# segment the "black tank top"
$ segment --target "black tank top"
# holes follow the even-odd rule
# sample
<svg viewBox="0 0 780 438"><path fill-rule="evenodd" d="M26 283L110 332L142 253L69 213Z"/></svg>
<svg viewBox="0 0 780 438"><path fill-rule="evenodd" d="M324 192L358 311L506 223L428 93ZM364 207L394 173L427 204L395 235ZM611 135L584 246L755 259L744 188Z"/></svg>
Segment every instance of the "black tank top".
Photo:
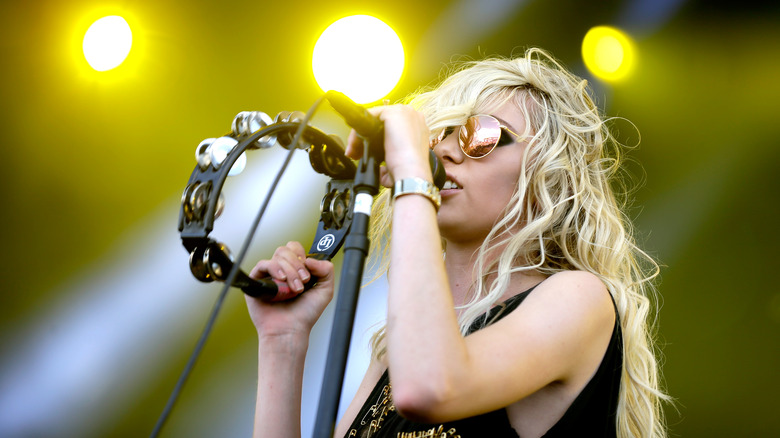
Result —
<svg viewBox="0 0 780 438"><path fill-rule="evenodd" d="M388 371L385 371L350 427L346 437L370 438L461 438L502 437L519 438L511 425L505 409L501 409L476 416L440 424L419 423L407 420L398 414L392 402L391 389ZM616 437L616 414L622 366L622 336L617 315L608 349L597 371L558 422L544 434L543 438L570 437L575 436ZM492 308L486 318L480 318L468 329L470 334L502 318L517 308L533 289L533 287Z"/></svg>

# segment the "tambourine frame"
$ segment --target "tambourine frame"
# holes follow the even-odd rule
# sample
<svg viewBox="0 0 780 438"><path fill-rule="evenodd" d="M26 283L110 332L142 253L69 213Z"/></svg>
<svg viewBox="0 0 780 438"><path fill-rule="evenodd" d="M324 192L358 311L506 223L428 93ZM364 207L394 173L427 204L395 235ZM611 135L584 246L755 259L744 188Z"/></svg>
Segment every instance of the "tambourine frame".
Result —
<svg viewBox="0 0 780 438"><path fill-rule="evenodd" d="M300 128L300 123L283 121L265 127L248 136L242 137L226 136L238 141L221 163L213 163L208 160L199 160L188 181L182 196L178 226L183 245L190 254L190 265L193 275L200 281L224 281L232 268L232 259L226 246L209 237L222 207L220 195L231 168L245 151L257 148L257 139L275 136L283 147L291 149L292 135ZM304 144L313 168L317 172L331 177L322 202L317 234L308 255L322 259L331 259L340 248L351 224L352 182L357 169L353 161L347 158L338 138L327 134L311 126L305 126L299 144ZM257 283L240 270L232 285L255 297L258 290L265 287L265 283ZM323 245L324 240L330 244Z"/></svg>

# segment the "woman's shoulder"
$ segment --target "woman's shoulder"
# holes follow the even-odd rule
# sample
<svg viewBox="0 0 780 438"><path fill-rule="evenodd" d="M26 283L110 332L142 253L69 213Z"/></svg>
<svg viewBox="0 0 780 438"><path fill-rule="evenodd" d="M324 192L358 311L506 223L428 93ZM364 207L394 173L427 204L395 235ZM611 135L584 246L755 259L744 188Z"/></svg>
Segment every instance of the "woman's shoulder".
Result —
<svg viewBox="0 0 780 438"><path fill-rule="evenodd" d="M531 318L546 325L555 321L566 326L594 325L605 327L611 327L615 316L614 306L609 292L604 282L595 274L585 271L570 270L556 273L545 279L530 290L519 293L518 297L527 293L527 297L522 297L522 304L506 319L514 320Z"/></svg>
<svg viewBox="0 0 780 438"><path fill-rule="evenodd" d="M542 297L528 300L529 304L536 302L552 304L574 300L582 304L595 305L611 303L610 295L604 283L594 274L586 271L570 270L568 271L561 271L530 285L526 283L518 288L519 290L494 306L491 310L491 315L496 313L502 317L518 308L528 297Z"/></svg>
<svg viewBox="0 0 780 438"><path fill-rule="evenodd" d="M606 290L606 286L598 276L592 272L581 270L562 270L546 278L542 283L565 283L569 284L576 283L586 284L592 287L600 287L604 290Z"/></svg>
<svg viewBox="0 0 780 438"><path fill-rule="evenodd" d="M605 284L597 275L587 271L575 270L559 271L541 282L535 287L533 295L551 295L557 300L566 300L573 299L578 301L611 302L610 295L608 290Z"/></svg>

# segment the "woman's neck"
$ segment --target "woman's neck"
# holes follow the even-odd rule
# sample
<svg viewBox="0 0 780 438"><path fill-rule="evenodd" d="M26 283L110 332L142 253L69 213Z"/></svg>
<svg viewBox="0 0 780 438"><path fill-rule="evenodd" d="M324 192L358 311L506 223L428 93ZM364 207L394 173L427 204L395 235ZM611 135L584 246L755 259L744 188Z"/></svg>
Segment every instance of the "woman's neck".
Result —
<svg viewBox="0 0 780 438"><path fill-rule="evenodd" d="M454 303L456 307L460 306L468 302L472 297L476 262L478 257L479 246L466 246L454 244L448 241L446 245L445 267L449 280ZM535 271L512 273L511 283L504 295L498 301L506 299L532 287L544 280L545 276ZM493 257L498 257L499 249L494 249L484 262L487 266ZM492 280L492 276L486 279L486 287Z"/></svg>
<svg viewBox="0 0 780 438"><path fill-rule="evenodd" d="M460 248L455 248L448 244L445 253L445 269L448 276L454 303L456 307L463 305L469 297L468 295L474 280L474 266L477 256L477 248L470 249Z"/></svg>

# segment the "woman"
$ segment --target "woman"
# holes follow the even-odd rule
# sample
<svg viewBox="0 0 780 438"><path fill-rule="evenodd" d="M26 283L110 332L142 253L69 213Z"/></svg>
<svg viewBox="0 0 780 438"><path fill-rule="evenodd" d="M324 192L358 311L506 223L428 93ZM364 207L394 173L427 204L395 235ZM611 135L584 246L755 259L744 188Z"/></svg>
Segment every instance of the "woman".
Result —
<svg viewBox="0 0 780 438"><path fill-rule="evenodd" d="M387 324L373 339L373 361L334 436L384 437L581 436L665 436L659 402L667 397L658 389L656 359L647 327L649 280L657 274L657 265L634 245L629 224L619 209L608 180L617 169L617 160L604 149L614 143L586 90L586 82L568 73L542 50L531 49L520 59L479 61L447 78L437 89L417 95L409 104L375 108L371 111L385 122L386 165L382 174L383 185L397 188L393 196L386 190L378 201L373 242L389 242ZM306 258L301 244L291 243L257 265L251 274L283 280L299 292L312 274L320 279L316 286L292 300L270 304L246 298L260 338L258 399L254 435L268 437L299 436L301 379L309 331L334 293L332 264ZM424 193L432 178L427 159L430 146L443 162L448 181L441 193L440 209L434 195ZM352 135L346 153L358 159L361 149Z"/></svg>

